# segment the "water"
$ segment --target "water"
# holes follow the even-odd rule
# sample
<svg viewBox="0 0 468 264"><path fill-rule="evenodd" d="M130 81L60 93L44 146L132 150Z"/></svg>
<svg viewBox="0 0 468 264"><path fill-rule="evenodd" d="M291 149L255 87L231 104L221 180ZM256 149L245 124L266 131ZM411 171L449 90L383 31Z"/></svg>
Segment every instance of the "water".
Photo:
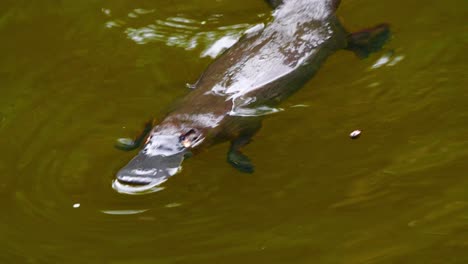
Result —
<svg viewBox="0 0 468 264"><path fill-rule="evenodd" d="M457 0L416 2L394 1L344 0L338 14L351 31L382 22L391 23L394 35L385 49L364 61L343 50L330 58L315 78L281 107L284 111L267 117L260 132L245 151L256 164L256 172L250 176L237 172L224 161L227 144L216 146L185 162L182 173L170 178L159 192L141 196L118 194L111 185L114 174L135 155L113 149L116 138L133 136L149 118L161 116L177 99L189 92L185 84L193 83L212 59L205 55L218 40L237 38L244 30L269 20L270 10L262 1L147 1L6 1L0 3L0 26L2 58L0 62L0 147L0 203L2 212L0 218L0 263L364 263L468 263L468 128L466 1ZM360 139L350 140L348 134L355 129L363 130Z"/></svg>

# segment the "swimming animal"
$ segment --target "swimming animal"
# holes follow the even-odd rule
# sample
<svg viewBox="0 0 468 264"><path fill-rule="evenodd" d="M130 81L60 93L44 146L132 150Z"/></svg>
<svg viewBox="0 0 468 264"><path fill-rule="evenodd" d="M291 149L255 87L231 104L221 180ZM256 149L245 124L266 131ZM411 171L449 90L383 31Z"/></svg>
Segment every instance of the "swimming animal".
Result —
<svg viewBox="0 0 468 264"><path fill-rule="evenodd" d="M275 110L275 106L300 88L316 73L327 58L340 49L352 50L360 57L366 57L372 52L379 50L390 36L389 25L382 24L350 34L342 25L335 14L340 0L269 0L270 5L275 8L272 21L262 28L248 31L239 41L221 55L205 70L188 95L151 130L151 124L146 125L147 138L144 132L132 142L120 142L125 149L132 149L144 142L143 148L127 165L117 172L114 189L129 185L144 191L157 186L179 171L183 160L188 155L214 144L227 141L231 142L227 155L227 161L241 172L253 172L254 168L249 158L241 152L241 148L246 145L261 127L262 116Z"/></svg>

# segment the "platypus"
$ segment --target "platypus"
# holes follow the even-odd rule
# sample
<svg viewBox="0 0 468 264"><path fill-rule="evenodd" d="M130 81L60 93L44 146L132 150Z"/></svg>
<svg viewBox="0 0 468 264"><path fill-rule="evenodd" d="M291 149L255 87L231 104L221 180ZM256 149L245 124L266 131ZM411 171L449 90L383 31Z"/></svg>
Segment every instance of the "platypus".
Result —
<svg viewBox="0 0 468 264"><path fill-rule="evenodd" d="M249 158L241 152L241 148L246 145L260 128L264 114L273 111L277 105L301 87L316 73L327 57L341 49L353 51L360 57L365 57L372 52L379 50L390 36L388 24L382 24L354 33L348 33L334 14L341 0L270 0L269 3L274 9L272 21L260 29L250 30L235 44L212 62L193 86L193 90L184 97L179 104L163 118L161 122L141 135L126 148L131 149L144 142L142 149L132 160L117 173L114 187L133 186L141 190L155 187L180 170L182 162L186 156L214 144L227 141L231 142L227 157L227 161L240 171L250 173L255 169Z"/></svg>

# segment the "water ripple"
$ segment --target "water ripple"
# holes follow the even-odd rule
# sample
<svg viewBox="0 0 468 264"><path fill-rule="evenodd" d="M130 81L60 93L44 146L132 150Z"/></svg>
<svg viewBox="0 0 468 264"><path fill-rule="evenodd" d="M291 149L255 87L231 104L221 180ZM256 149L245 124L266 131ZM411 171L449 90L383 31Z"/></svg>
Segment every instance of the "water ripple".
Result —
<svg viewBox="0 0 468 264"><path fill-rule="evenodd" d="M231 46L248 30L252 28L258 28L262 26L245 23L230 25L220 25L223 19L223 14L214 14L202 20L188 17L184 15L180 15L163 18L159 18L154 14L154 10L140 9L135 9L128 13L126 18L115 18L105 22L105 28L123 28L123 32L128 38L137 44L142 45L153 43L163 43L168 46L182 48L186 50L191 50L198 49L202 50L200 57L215 57ZM143 25L136 23L135 19L148 15L153 15L152 22ZM111 16L112 12L109 8L101 10L107 17Z"/></svg>
<svg viewBox="0 0 468 264"><path fill-rule="evenodd" d="M171 17L165 20L158 20L153 24L138 28L127 27L124 32L128 38L141 45L156 42L164 43L168 46L172 46L190 50L200 48L204 50L201 54L202 57L210 56L215 57L225 49L233 45L238 40L245 30L252 26L248 24L242 24L218 27L212 30L203 31L204 21L198 21L176 17Z"/></svg>

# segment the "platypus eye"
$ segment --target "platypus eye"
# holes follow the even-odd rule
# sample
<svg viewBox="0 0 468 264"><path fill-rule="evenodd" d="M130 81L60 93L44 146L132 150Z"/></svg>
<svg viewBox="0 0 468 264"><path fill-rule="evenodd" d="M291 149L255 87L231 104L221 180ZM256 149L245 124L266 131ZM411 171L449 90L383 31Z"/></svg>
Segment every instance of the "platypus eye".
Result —
<svg viewBox="0 0 468 264"><path fill-rule="evenodd" d="M185 147L187 148L191 146L194 141L198 139L198 137L199 137L194 129L191 129L186 133L180 136L179 139L180 143Z"/></svg>
<svg viewBox="0 0 468 264"><path fill-rule="evenodd" d="M187 133L186 133L180 136L179 139L181 141L188 139L190 136L196 133L194 129L189 130Z"/></svg>

